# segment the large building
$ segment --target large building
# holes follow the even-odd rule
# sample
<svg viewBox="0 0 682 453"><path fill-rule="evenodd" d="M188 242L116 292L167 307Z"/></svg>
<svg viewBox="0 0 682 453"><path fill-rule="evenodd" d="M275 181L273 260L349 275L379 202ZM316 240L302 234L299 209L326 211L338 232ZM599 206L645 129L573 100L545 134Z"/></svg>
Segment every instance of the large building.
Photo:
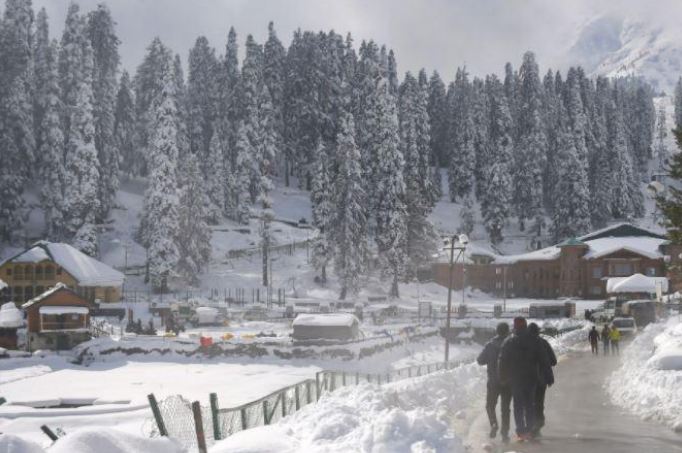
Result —
<svg viewBox="0 0 682 453"><path fill-rule="evenodd" d="M124 277L122 273L99 261L86 255L68 244L40 241L18 254L0 263L0 276L6 284L5 289L0 288L0 301L22 303L30 300L61 282L90 302L97 300L104 302L120 301Z"/></svg>
<svg viewBox="0 0 682 453"><path fill-rule="evenodd" d="M433 265L434 278L437 283L447 287L451 281L454 289L461 289L463 284L498 296L540 298L573 297L584 298L606 298L606 282L609 277L626 277L638 273L654 277L666 276L671 264L681 264L682 247L669 244L665 236L627 223L621 223L550 247L518 255L502 255L476 245L469 245L464 254L464 261L454 264L452 279L449 274L449 263L439 262ZM676 281L672 279L673 289L677 289Z"/></svg>

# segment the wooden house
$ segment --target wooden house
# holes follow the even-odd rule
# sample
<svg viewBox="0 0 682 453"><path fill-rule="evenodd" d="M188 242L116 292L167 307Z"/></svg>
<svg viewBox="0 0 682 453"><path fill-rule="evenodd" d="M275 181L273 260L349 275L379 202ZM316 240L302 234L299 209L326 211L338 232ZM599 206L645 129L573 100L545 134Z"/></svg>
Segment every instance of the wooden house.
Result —
<svg viewBox="0 0 682 453"><path fill-rule="evenodd" d="M55 287L24 303L22 307L26 313L27 323L27 341L29 350L45 349L60 350L70 349L78 344L90 339L90 310L94 307L90 302L74 291L70 289L63 283L58 283Z"/></svg>
<svg viewBox="0 0 682 453"><path fill-rule="evenodd" d="M0 302L13 301L18 304L26 302L43 293L58 283L64 284L89 301L115 302L120 300L124 278L122 273L99 261L81 252L68 244L40 241L22 252L0 263L0 277L6 282L7 288L0 288Z"/></svg>

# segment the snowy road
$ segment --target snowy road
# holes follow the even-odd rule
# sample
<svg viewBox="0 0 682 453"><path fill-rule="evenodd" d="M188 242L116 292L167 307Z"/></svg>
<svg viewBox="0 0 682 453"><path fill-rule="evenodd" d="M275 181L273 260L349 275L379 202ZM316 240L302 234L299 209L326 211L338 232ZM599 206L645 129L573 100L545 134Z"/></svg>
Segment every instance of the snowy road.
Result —
<svg viewBox="0 0 682 453"><path fill-rule="evenodd" d="M557 384L548 390L546 404L546 415L547 425L543 431L544 436L540 442L533 444L521 444L513 443L504 447L495 442L491 450L482 448L489 441L478 434L470 441L475 450L499 452L550 453L583 453L587 451L597 453L682 452L682 435L675 433L665 426L642 420L633 415L624 412L612 404L603 390L603 386L607 376L618 367L618 358L593 357L589 352L573 352L560 362L555 372ZM476 420L472 432L485 433L488 429L486 417L482 414ZM512 430L514 424L512 415Z"/></svg>

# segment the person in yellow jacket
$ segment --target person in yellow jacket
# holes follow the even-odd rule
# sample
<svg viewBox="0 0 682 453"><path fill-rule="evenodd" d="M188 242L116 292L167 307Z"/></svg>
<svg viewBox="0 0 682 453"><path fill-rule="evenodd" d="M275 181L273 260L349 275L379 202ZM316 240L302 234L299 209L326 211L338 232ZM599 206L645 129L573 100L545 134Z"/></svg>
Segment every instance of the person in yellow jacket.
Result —
<svg viewBox="0 0 682 453"><path fill-rule="evenodd" d="M619 343L621 338L621 334L617 327L614 325L611 329L609 334L611 345L611 353L614 354L619 354Z"/></svg>

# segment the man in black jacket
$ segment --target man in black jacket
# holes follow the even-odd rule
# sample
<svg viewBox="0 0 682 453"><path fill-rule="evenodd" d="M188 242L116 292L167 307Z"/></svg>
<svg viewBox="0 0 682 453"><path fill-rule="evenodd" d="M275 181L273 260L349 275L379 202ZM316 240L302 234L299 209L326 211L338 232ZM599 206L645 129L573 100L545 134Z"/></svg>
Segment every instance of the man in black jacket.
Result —
<svg viewBox="0 0 682 453"><path fill-rule="evenodd" d="M503 342L509 334L509 324L502 322L497 325L496 331L497 335L486 344L477 359L478 365L486 365L488 378L487 383L486 408L490 423L491 428L490 435L491 439L495 437L498 429L498 424L496 414L496 409L498 398L501 399L501 435L504 442L509 440L510 411L511 397L511 390L509 386L500 385L497 368L500 350Z"/></svg>
<svg viewBox="0 0 682 453"><path fill-rule="evenodd" d="M540 370L546 370L549 366L549 360L545 349L539 339L528 331L526 319L518 316L514 321L514 334L503 342L498 363L498 371L501 383L511 385L514 415L518 440L523 441L532 439L536 421L535 414L535 407L536 391L540 378Z"/></svg>
<svg viewBox="0 0 682 453"><path fill-rule="evenodd" d="M540 327L535 323L530 323L528 327L530 334L538 338L544 349L547 356L549 368L539 370L539 380L536 390L535 409L536 421L533 430L533 437L540 437L540 431L545 424L544 408L545 396L547 387L553 385L554 381L554 374L552 368L557 365L557 358L549 342L540 336Z"/></svg>

